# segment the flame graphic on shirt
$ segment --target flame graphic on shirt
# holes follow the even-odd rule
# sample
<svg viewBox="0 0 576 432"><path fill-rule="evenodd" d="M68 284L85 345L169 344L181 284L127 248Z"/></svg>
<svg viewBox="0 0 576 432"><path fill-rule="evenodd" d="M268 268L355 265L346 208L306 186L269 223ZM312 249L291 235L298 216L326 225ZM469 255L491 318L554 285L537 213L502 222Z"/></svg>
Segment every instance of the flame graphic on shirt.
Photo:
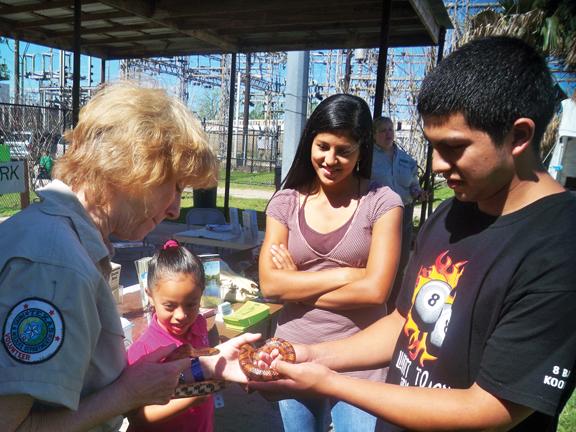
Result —
<svg viewBox="0 0 576 432"><path fill-rule="evenodd" d="M414 308L416 299L422 287L434 281L438 281L449 285L450 289L450 293L444 300L443 304L453 304L456 294L456 288L459 280L463 272L466 261L454 263L448 255L448 251L443 251L436 259L434 264L428 268L421 267L416 281L415 288L412 299L412 306L408 314L406 322L403 329L404 334L408 337L408 354L411 360L418 360L420 367L424 366L424 362L436 360L436 357L430 353L427 345L427 341L430 333L420 328L414 316Z"/></svg>

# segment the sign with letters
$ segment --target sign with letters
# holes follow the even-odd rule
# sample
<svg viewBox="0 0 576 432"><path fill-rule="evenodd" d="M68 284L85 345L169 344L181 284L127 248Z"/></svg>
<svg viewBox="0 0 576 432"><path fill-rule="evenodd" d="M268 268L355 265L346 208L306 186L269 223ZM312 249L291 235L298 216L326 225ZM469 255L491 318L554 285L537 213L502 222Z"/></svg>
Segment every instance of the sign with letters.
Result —
<svg viewBox="0 0 576 432"><path fill-rule="evenodd" d="M24 161L13 161L11 162L0 162L0 194L15 193L21 193L25 192Z"/></svg>

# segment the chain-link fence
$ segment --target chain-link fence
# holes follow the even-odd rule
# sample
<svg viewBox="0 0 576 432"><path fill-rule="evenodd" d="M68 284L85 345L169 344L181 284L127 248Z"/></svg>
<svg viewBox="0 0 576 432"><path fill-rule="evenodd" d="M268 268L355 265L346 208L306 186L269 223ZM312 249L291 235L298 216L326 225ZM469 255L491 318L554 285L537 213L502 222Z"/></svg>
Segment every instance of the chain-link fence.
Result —
<svg viewBox="0 0 576 432"><path fill-rule="evenodd" d="M54 161L66 151L66 143L62 137L65 130L71 127L71 111L54 107L47 107L17 104L0 103L0 144L7 145L12 160L25 160L28 171L28 180L30 192L30 202L36 198L35 190L49 182L49 176L43 167L45 158L49 158ZM274 187L277 168L281 165L280 158L282 143L282 131L279 125L271 125L261 121L252 121L246 131L241 125L233 128L231 168L233 184L241 185ZM211 145L216 152L221 163L221 178L224 178L228 138L227 125L206 121L203 125ZM0 194L0 216L9 215L21 208L21 194Z"/></svg>
<svg viewBox="0 0 576 432"><path fill-rule="evenodd" d="M35 197L34 190L49 181L49 173L40 167L40 162L43 157L43 163L48 166L47 158L53 160L62 155L66 149L66 145L62 138L62 134L71 124L71 111L54 107L47 107L0 103L0 143L7 146L12 160L24 160L28 171L28 179L31 202ZM5 194L0 196L0 216L12 213L21 207L20 194Z"/></svg>
<svg viewBox="0 0 576 432"><path fill-rule="evenodd" d="M256 186L267 186L274 187L276 168L281 166L280 156L282 150L283 134L280 125L271 126L259 124L259 121L252 121L246 131L241 125L233 127L231 160L232 182L235 184ZM227 125L219 124L215 122L205 122L204 126L211 145L215 150L221 163L221 178L224 178L224 174L227 153L228 131Z"/></svg>

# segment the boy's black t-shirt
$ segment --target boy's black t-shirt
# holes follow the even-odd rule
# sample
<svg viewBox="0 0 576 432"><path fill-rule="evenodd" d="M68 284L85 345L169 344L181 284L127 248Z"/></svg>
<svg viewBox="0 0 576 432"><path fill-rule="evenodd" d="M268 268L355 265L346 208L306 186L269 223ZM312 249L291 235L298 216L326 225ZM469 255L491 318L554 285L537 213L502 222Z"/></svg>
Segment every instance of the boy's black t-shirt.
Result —
<svg viewBox="0 0 576 432"><path fill-rule="evenodd" d="M397 304L399 312L407 318L397 344L386 382L409 386L467 388L475 383L496 397L529 407L537 411L514 430L544 430L555 423L557 416L574 388L574 367L576 352L576 198L566 192L543 198L514 213L498 217L489 216L479 211L475 203L462 203L455 199L443 203L426 223L419 234L414 253L406 272L402 291Z"/></svg>

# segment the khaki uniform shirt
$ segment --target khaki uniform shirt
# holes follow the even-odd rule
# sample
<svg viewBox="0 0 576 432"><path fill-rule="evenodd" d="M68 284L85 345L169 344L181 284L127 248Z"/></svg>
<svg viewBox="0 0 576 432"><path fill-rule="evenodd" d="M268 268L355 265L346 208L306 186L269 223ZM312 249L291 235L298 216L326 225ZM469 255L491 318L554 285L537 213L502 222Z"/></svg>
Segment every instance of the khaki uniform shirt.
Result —
<svg viewBox="0 0 576 432"><path fill-rule="evenodd" d="M34 204L0 224L0 324L3 328L0 352L0 395L27 394L36 399L35 409L50 409L55 406L77 410L80 399L112 383L120 374L126 365L122 327L108 282L110 267L109 252L99 232L77 198L65 184L57 180L39 192L42 202ZM93 430L104 431L118 430L123 418L117 417Z"/></svg>

